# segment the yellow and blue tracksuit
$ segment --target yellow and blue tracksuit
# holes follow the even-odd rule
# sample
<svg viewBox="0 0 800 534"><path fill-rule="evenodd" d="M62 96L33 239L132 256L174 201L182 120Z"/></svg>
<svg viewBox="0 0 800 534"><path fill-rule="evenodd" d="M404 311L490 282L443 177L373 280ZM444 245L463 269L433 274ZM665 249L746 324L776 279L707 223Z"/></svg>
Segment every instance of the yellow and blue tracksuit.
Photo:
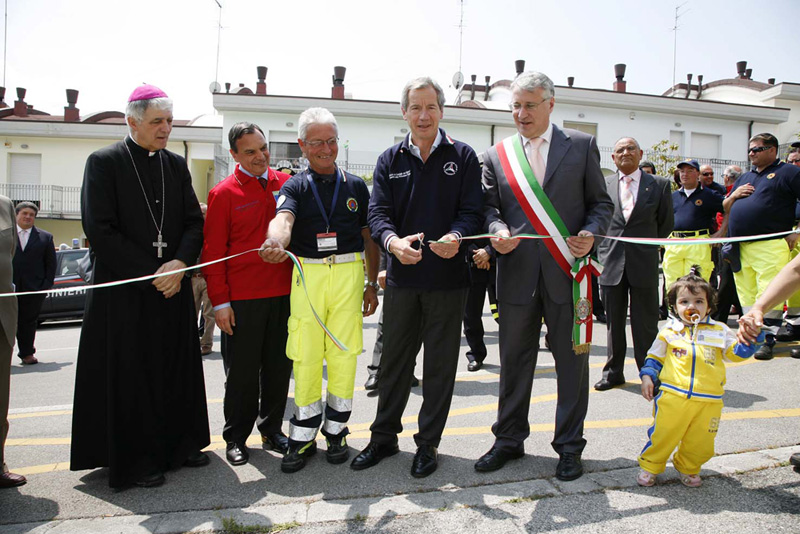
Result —
<svg viewBox="0 0 800 534"><path fill-rule="evenodd" d="M660 379L660 390L654 399L654 422L647 432L648 440L639 457L639 466L654 475L664 471L666 463L677 445L678 449L673 458L673 464L680 473L698 474L703 464L712 457L722 408L726 372L723 360L734 362L742 361L752 356L756 348L755 344L749 346L737 343L735 334L725 325L707 317L696 326L687 326L674 318L661 330L649 351L639 377L647 375L655 381ZM759 342L763 342L764 333L759 336Z"/></svg>

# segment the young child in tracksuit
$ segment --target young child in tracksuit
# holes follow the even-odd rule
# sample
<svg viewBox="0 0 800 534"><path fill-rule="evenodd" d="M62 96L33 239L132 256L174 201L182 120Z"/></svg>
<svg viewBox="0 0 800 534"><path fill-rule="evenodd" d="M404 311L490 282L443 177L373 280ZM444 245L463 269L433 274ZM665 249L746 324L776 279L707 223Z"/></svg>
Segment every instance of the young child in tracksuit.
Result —
<svg viewBox="0 0 800 534"><path fill-rule="evenodd" d="M689 487L698 487L703 483L699 475L702 465L714 455L714 441L716 437L722 408L726 372L723 360L738 362L751 357L757 346L738 344L734 333L724 324L716 322L710 318L715 306L715 292L708 282L699 276L699 269L695 265L690 273L673 283L668 290L668 302L674 315L660 332L649 351L640 373L642 394L645 399L654 401L654 422L647 432L648 440L638 459L641 469L636 480L640 486L653 486L657 475L665 470L666 463L676 447L673 462L683 484ZM757 343L763 343L764 335L762 331Z"/></svg>

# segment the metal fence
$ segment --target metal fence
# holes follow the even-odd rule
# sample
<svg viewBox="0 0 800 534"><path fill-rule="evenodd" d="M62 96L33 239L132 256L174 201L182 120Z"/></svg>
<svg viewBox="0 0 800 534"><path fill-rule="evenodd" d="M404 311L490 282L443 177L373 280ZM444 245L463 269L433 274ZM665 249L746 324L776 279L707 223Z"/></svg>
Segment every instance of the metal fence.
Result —
<svg viewBox="0 0 800 534"><path fill-rule="evenodd" d="M738 165L744 172L750 168L750 164L748 160L737 160L710 158L700 158L694 157L691 159L696 159L700 166L707 165L711 166L714 171L716 181L723 184L723 172L725 168L731 165ZM601 167L615 171L616 167L611 156L613 152L613 147L599 147L601 159ZM675 154L671 154L666 157L670 167L674 167L678 163L690 157ZM658 160L657 153L651 150L643 150L644 154L642 160L649 160L655 162ZM672 178L672 176L667 176L667 178Z"/></svg>
<svg viewBox="0 0 800 534"><path fill-rule="evenodd" d="M80 219L80 209L81 187L77 186L44 185L40 184L20 184L0 183L0 194L7 196L15 203L26 201L34 202L39 208L38 217L61 219Z"/></svg>

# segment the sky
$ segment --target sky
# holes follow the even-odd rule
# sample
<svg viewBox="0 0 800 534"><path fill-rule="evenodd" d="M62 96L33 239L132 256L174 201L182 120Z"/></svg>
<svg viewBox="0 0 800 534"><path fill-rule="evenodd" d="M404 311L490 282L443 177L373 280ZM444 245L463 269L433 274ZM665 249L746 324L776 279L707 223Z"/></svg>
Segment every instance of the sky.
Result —
<svg viewBox="0 0 800 534"><path fill-rule="evenodd" d="M481 84L487 74L494 81L513 78L515 59L526 59L526 69L543 71L558 85L566 85L567 76L574 76L576 87L612 89L615 63L627 63L627 91L660 94L672 86L675 8L679 7L676 82L685 82L687 73L704 74L704 82L736 76L735 62L746 59L755 79L800 82L800 62L795 55L800 39L796 24L800 10L800 1L680 0L674 2L631 0L464 0L463 5L463 41L460 36L461 0L136 0L1 0L7 4L3 75L7 104L16 99L15 87L27 88L26 102L49 114L63 115L66 88L78 89L81 115L108 110L122 111L130 91L143 82L158 85L174 99L174 117L185 120L214 111L209 86L214 80L256 88L256 66L268 66L267 89L270 94L329 97L334 65L346 66L345 88L354 98L396 101L406 80L429 74L445 88L448 103L455 99L452 77L460 69L468 81L473 73ZM222 30L219 25L220 10L217 1L222 4Z"/></svg>

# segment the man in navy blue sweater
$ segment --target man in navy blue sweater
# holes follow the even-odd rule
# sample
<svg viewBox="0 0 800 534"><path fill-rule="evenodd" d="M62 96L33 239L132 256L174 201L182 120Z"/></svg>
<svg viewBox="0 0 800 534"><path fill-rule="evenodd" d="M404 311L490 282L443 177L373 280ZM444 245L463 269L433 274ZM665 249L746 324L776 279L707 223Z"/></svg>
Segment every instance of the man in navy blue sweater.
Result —
<svg viewBox="0 0 800 534"><path fill-rule="evenodd" d="M482 225L482 199L479 161L473 149L466 144L450 139L438 125L443 115L444 95L440 86L430 78L418 78L407 83L402 94L401 109L411 131L404 141L386 150L378 159L374 175L368 218L372 236L389 254L384 302L384 350L382 358L378 408L369 444L351 463L354 470L365 469L398 452L398 435L402 430L401 418L409 397L419 340L424 344L423 381L423 404L418 417L419 430L414 437L418 448L411 469L413 477L425 477L437 470L437 450L451 403L460 345L461 323L470 282L464 247L460 246L461 237L477 233Z"/></svg>

